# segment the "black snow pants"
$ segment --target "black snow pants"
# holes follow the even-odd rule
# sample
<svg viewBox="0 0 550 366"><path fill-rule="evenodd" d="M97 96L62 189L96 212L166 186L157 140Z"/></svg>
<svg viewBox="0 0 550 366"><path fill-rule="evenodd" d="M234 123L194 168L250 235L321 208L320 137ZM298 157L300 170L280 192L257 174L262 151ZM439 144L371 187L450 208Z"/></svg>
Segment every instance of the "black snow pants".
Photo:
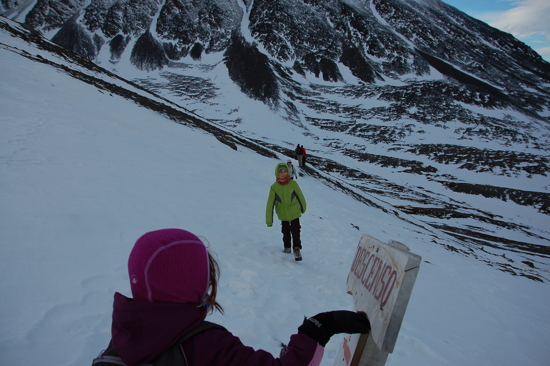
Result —
<svg viewBox="0 0 550 366"><path fill-rule="evenodd" d="M301 225L300 227L299 217L291 221L281 221L283 237L284 248L302 249L300 235Z"/></svg>

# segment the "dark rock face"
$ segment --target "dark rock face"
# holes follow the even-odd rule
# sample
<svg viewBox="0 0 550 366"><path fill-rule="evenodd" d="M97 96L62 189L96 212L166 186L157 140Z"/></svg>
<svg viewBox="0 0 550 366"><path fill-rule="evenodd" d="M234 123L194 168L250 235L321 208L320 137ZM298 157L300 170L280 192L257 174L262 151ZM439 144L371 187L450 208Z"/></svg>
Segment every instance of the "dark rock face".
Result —
<svg viewBox="0 0 550 366"><path fill-rule="evenodd" d="M2 5L2 10L9 10L14 8L17 4L17 0L3 0L1 1L0 2L1 7Z"/></svg>
<svg viewBox="0 0 550 366"><path fill-rule="evenodd" d="M101 29L107 37L112 37L119 33L136 37L147 31L150 27L153 20L159 10L159 5L157 1L153 0L133 0L125 2L115 2L112 6L108 8L106 12L97 15L103 15L103 17L99 16L97 20L101 25ZM88 12L88 6L85 11ZM92 1L91 6L94 2Z"/></svg>
<svg viewBox="0 0 550 366"><path fill-rule="evenodd" d="M323 13L314 7L308 6L301 1L285 0L255 0L249 16L250 22L249 28L252 36L266 48L270 55L283 62L295 59L302 60L307 54L312 54L319 58L323 57L334 60L338 55L339 34L333 30Z"/></svg>
<svg viewBox="0 0 550 366"><path fill-rule="evenodd" d="M364 58L359 49L354 46L347 46L343 48L342 53L340 60L342 64L348 67L354 76L365 82L370 83L374 83L377 77L381 79L381 78Z"/></svg>
<svg viewBox="0 0 550 366"><path fill-rule="evenodd" d="M509 200L521 205L533 206L538 209L541 213L550 214L550 193L526 191L515 189L506 188L488 185L471 184L461 183L447 183L448 188L449 188L456 192L478 195L488 198L496 198L505 201Z"/></svg>
<svg viewBox="0 0 550 366"><path fill-rule="evenodd" d="M307 54L304 58L304 67L309 71L317 77L322 76L323 80L336 82L337 81L342 81L343 79L335 62L330 59L323 57L317 57L313 54Z"/></svg>
<svg viewBox="0 0 550 366"><path fill-rule="evenodd" d="M44 0L38 0L36 4L27 15L25 22L32 27L36 29L39 28L47 31L62 27L64 23L78 13L87 2L86 0L72 0L66 1Z"/></svg>
<svg viewBox="0 0 550 366"><path fill-rule="evenodd" d="M236 84L240 86L242 92L255 99L259 99L273 105L277 104L279 93L279 89L277 81L269 60L267 56L259 52L257 48L253 45L248 44L244 38L238 33L234 32L231 43L224 54L224 60L231 78ZM262 74L262 78L257 76Z"/></svg>
<svg viewBox="0 0 550 366"><path fill-rule="evenodd" d="M167 58L162 44L152 36L150 32L146 32L138 38L132 50L130 60L134 66L141 70L151 71L157 69L161 69L168 64L168 58Z"/></svg>
<svg viewBox="0 0 550 366"><path fill-rule="evenodd" d="M431 160L444 164L456 164L460 168L478 172L485 172L489 171L497 175L512 176L525 173L529 176L538 175L546 175L550 170L550 157L525 153L474 148L475 147L445 145L439 144L426 144L424 145L416 145L408 151L417 155L424 155L429 156Z"/></svg>
<svg viewBox="0 0 550 366"><path fill-rule="evenodd" d="M202 44L197 42L191 49L190 52L190 56L195 60L200 60L201 58L201 56L204 50L204 48Z"/></svg>
<svg viewBox="0 0 550 366"><path fill-rule="evenodd" d="M113 61L119 60L121 57L126 47L130 40L130 36L126 36L126 37L121 34L116 35L118 36L113 37L111 41L109 43L110 47L111 59Z"/></svg>
<svg viewBox="0 0 550 366"><path fill-rule="evenodd" d="M232 31L239 27L243 13L236 0L230 1L211 1L167 0L159 13L156 30L157 34L164 39L175 41L178 47L186 46L189 47L199 43L207 53L212 52L223 51L228 47ZM196 51L194 55L196 58Z"/></svg>
<svg viewBox="0 0 550 366"><path fill-rule="evenodd" d="M78 14L66 21L57 33L52 37L52 42L92 61L96 56L104 41L99 37L92 36L83 26L76 21Z"/></svg>

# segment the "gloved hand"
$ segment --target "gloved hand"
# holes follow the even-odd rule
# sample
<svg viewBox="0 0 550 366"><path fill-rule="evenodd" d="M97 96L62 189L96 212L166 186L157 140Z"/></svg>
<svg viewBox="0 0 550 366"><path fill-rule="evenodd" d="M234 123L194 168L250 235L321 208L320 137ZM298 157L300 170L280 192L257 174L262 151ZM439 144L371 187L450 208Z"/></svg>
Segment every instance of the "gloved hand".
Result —
<svg viewBox="0 0 550 366"><path fill-rule="evenodd" d="M367 317L364 313L359 313L350 311L340 310L321 313L309 318L306 318L303 323L298 329L299 333L303 333L309 336L324 347L326 344L334 334L345 333L351 334L356 333L360 333L364 334L370 332L371 328L370 323Z"/></svg>

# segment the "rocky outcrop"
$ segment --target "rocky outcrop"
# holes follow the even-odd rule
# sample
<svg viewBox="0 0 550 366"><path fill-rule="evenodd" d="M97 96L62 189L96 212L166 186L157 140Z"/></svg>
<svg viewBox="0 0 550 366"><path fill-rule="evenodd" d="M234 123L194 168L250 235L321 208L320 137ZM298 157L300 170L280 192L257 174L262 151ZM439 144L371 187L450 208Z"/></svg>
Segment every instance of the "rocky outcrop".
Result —
<svg viewBox="0 0 550 366"><path fill-rule="evenodd" d="M160 38L172 41L177 48L195 48L191 55L195 58L200 57L200 52L204 51L208 53L223 51L229 46L232 32L239 27L243 17L243 12L236 0L228 1L201 1L167 0L164 4L158 15L157 25L155 30Z"/></svg>
<svg viewBox="0 0 550 366"><path fill-rule="evenodd" d="M79 23L77 21L79 14L77 14L67 20L51 40L53 42L62 47L90 60L93 60L96 56L104 42L102 38L96 35L90 33Z"/></svg>
<svg viewBox="0 0 550 366"><path fill-rule="evenodd" d="M249 44L238 32L234 32L232 38L231 42L224 55L224 60L231 78L241 89L243 93L255 99L261 100L271 105L276 106L279 99L279 86L268 57L260 52L255 45Z"/></svg>
<svg viewBox="0 0 550 366"><path fill-rule="evenodd" d="M132 50L130 60L134 66L141 70L150 71L158 69L161 69L168 64L168 59L164 51L163 45L153 37L151 33L147 31L138 38Z"/></svg>

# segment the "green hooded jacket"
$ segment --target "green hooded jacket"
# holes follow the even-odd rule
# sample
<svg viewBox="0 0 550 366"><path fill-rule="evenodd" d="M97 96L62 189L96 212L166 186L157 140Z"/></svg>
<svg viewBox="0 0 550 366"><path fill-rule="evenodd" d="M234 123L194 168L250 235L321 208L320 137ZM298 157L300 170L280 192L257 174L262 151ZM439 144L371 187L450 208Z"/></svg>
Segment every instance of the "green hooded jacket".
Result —
<svg viewBox="0 0 550 366"><path fill-rule="evenodd" d="M292 180L286 185L282 185L276 182L271 185L266 208L266 223L269 228L273 225L273 207L275 209L278 219L282 221L291 221L299 217L306 212L306 201L297 182ZM275 169L275 176L277 176L278 170L283 166L288 172L288 166L284 163L278 163Z"/></svg>

